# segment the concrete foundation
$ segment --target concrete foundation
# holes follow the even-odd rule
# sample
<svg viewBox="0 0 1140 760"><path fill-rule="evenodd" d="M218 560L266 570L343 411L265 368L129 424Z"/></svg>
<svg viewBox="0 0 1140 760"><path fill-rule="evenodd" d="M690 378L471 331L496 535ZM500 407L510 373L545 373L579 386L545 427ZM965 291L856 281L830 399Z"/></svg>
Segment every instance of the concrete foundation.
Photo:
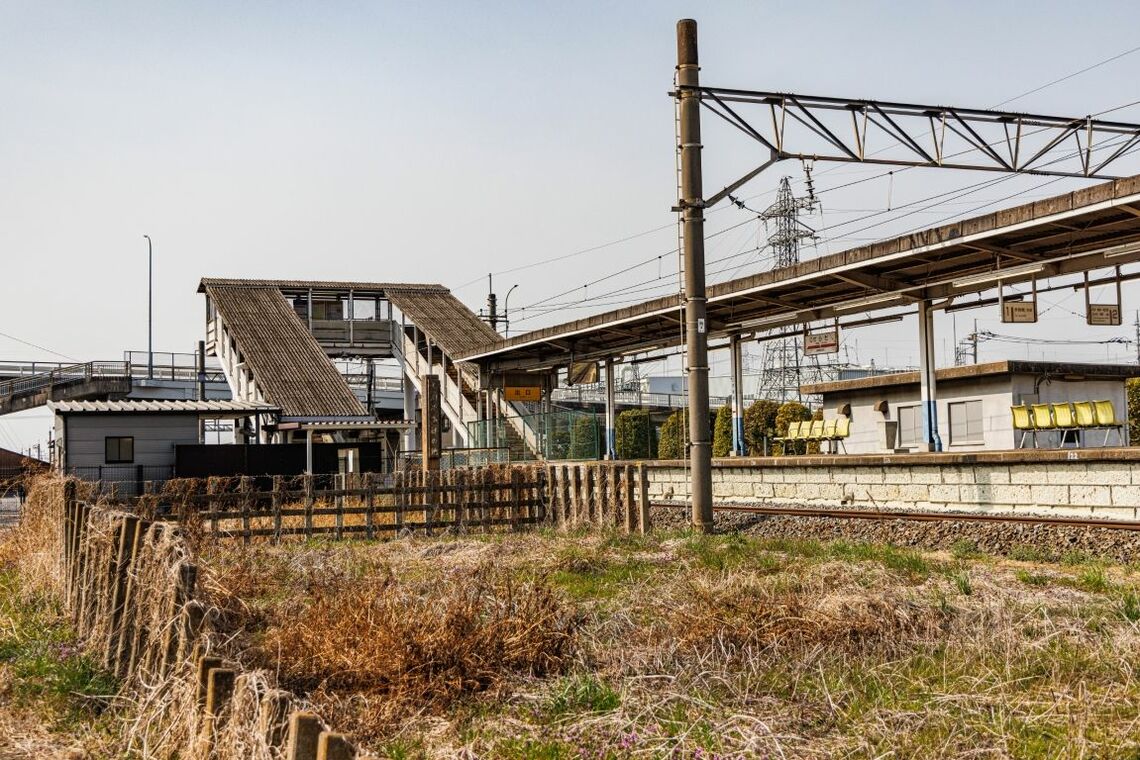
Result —
<svg viewBox="0 0 1140 760"><path fill-rule="evenodd" d="M1095 450L1032 451L917 455L768 457L714 461L713 472L714 504L768 503L851 508L1006 513L1078 518L1091 517L1129 521L1140 519L1140 449L1099 449ZM648 463L650 501L686 498L689 476L682 461Z"/></svg>

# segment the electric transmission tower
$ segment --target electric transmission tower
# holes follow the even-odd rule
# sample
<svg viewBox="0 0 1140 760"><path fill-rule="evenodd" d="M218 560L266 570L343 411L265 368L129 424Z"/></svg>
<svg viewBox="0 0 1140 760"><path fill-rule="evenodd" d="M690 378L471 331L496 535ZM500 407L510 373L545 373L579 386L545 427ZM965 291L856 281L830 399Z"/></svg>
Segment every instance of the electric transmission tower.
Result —
<svg viewBox="0 0 1140 760"><path fill-rule="evenodd" d="M799 264L801 244L807 241L814 242L817 238L815 230L800 219L800 214L811 214L821 210L819 199L815 196L810 164L805 163L804 167L807 196L798 198L792 192L789 176L781 178L774 203L758 215L767 233L767 244L773 252L773 269L779 269ZM801 352L801 341L794 336L765 342L762 368L759 379L758 397L782 401L803 399L799 387L806 382L822 382L828 374L816 356L804 357Z"/></svg>

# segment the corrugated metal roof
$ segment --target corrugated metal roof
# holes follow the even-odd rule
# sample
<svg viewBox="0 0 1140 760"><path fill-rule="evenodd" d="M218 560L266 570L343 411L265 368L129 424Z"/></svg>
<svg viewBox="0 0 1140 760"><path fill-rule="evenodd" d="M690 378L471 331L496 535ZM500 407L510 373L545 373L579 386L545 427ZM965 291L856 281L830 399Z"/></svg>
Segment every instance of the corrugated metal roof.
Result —
<svg viewBox="0 0 1140 760"><path fill-rule="evenodd" d="M209 284L206 289L264 396L271 403L280 406L284 415L303 417L364 417L367 412L317 341L276 286L234 286Z"/></svg>
<svg viewBox="0 0 1140 760"><path fill-rule="evenodd" d="M936 383L942 383L1002 375L1023 374L1036 375L1057 379L1122 380L1140 376L1140 368L1135 365L1055 362L1023 360L1000 360L993 362L947 367L936 370ZM918 385L920 380L918 371L877 374L865 377L802 385L801 393L812 395L851 391L902 385Z"/></svg>
<svg viewBox="0 0 1140 760"><path fill-rule="evenodd" d="M254 279L228 278L202 278L197 292L203 292L212 287L242 287L259 288L270 287L289 290L303 290L312 289L318 291L340 290L383 291L397 288L404 291L448 292L444 286L438 284L422 283L391 283L369 282Z"/></svg>
<svg viewBox="0 0 1140 760"><path fill-rule="evenodd" d="M391 429L404 430L415 428L418 424L413 420L374 420L370 421L331 422L327 421L300 423L300 429L328 430L355 429Z"/></svg>
<svg viewBox="0 0 1140 760"><path fill-rule="evenodd" d="M177 413L198 414L221 413L225 414L244 413L271 413L281 411L277 406L225 400L117 400L115 401L48 401L48 408L58 413L69 414L92 413Z"/></svg>
<svg viewBox="0 0 1140 760"><path fill-rule="evenodd" d="M418 328L432 337L448 356L455 357L466 355L487 344L502 339L494 330L447 290L440 292L428 292L405 286L390 286L386 294L391 303L411 319Z"/></svg>

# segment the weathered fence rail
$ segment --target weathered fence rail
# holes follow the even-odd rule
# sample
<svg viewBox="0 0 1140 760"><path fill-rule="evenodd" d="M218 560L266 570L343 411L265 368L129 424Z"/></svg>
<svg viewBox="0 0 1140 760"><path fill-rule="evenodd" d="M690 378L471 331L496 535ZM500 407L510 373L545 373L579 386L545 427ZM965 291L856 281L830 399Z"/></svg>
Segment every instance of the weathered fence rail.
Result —
<svg viewBox="0 0 1140 760"><path fill-rule="evenodd" d="M326 730L293 694L270 687L264 672L242 672L240 667L208 653L209 612L196 596L197 569L177 526L83 502L77 498L75 481L65 483L58 533L62 594L78 633L87 646L101 657L103 666L127 683L151 688L180 673L195 680L196 691L191 697L190 714L170 718L188 721L185 746L167 748L173 756L213 758L283 758L287 760L326 760L355 758L356 750L344 735Z"/></svg>
<svg viewBox="0 0 1140 760"><path fill-rule="evenodd" d="M160 491L148 486L140 497L107 497L130 511L155 521L183 523L212 536L245 540L294 537L373 538L412 532L430 535L551 525L563 528L597 527L643 532L649 529L648 484L645 466L615 462L539 466L525 465L447 470L439 472L415 471L384 476L368 474L346 476L332 484L318 476L176 480L165 483Z"/></svg>
<svg viewBox="0 0 1140 760"><path fill-rule="evenodd" d="M546 481L549 521L560 527L573 528L590 526L615 528L629 532L648 532L650 526L648 489L649 483L644 463L598 462L590 463L549 465Z"/></svg>

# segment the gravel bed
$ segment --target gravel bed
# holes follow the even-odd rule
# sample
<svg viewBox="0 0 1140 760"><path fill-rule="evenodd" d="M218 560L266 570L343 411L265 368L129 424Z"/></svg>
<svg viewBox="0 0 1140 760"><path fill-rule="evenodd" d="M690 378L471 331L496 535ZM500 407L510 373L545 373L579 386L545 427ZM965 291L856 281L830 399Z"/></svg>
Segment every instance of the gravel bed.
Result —
<svg viewBox="0 0 1140 760"><path fill-rule="evenodd" d="M806 516L769 515L719 511L714 514L716 532L737 532L765 538L802 538L826 541L841 540L881 543L927 550L949 550L956 545L971 544L979 551L988 554L1039 558L1043 560L1058 561L1076 554L1127 563L1140 559L1140 532L1096 527L1061 526L1018 522L1002 523L971 521L923 521L900 519L888 520ZM653 526L663 528L682 528L689 524L688 505L684 507L657 506L650 508ZM765 505L793 508L803 505L766 503Z"/></svg>

